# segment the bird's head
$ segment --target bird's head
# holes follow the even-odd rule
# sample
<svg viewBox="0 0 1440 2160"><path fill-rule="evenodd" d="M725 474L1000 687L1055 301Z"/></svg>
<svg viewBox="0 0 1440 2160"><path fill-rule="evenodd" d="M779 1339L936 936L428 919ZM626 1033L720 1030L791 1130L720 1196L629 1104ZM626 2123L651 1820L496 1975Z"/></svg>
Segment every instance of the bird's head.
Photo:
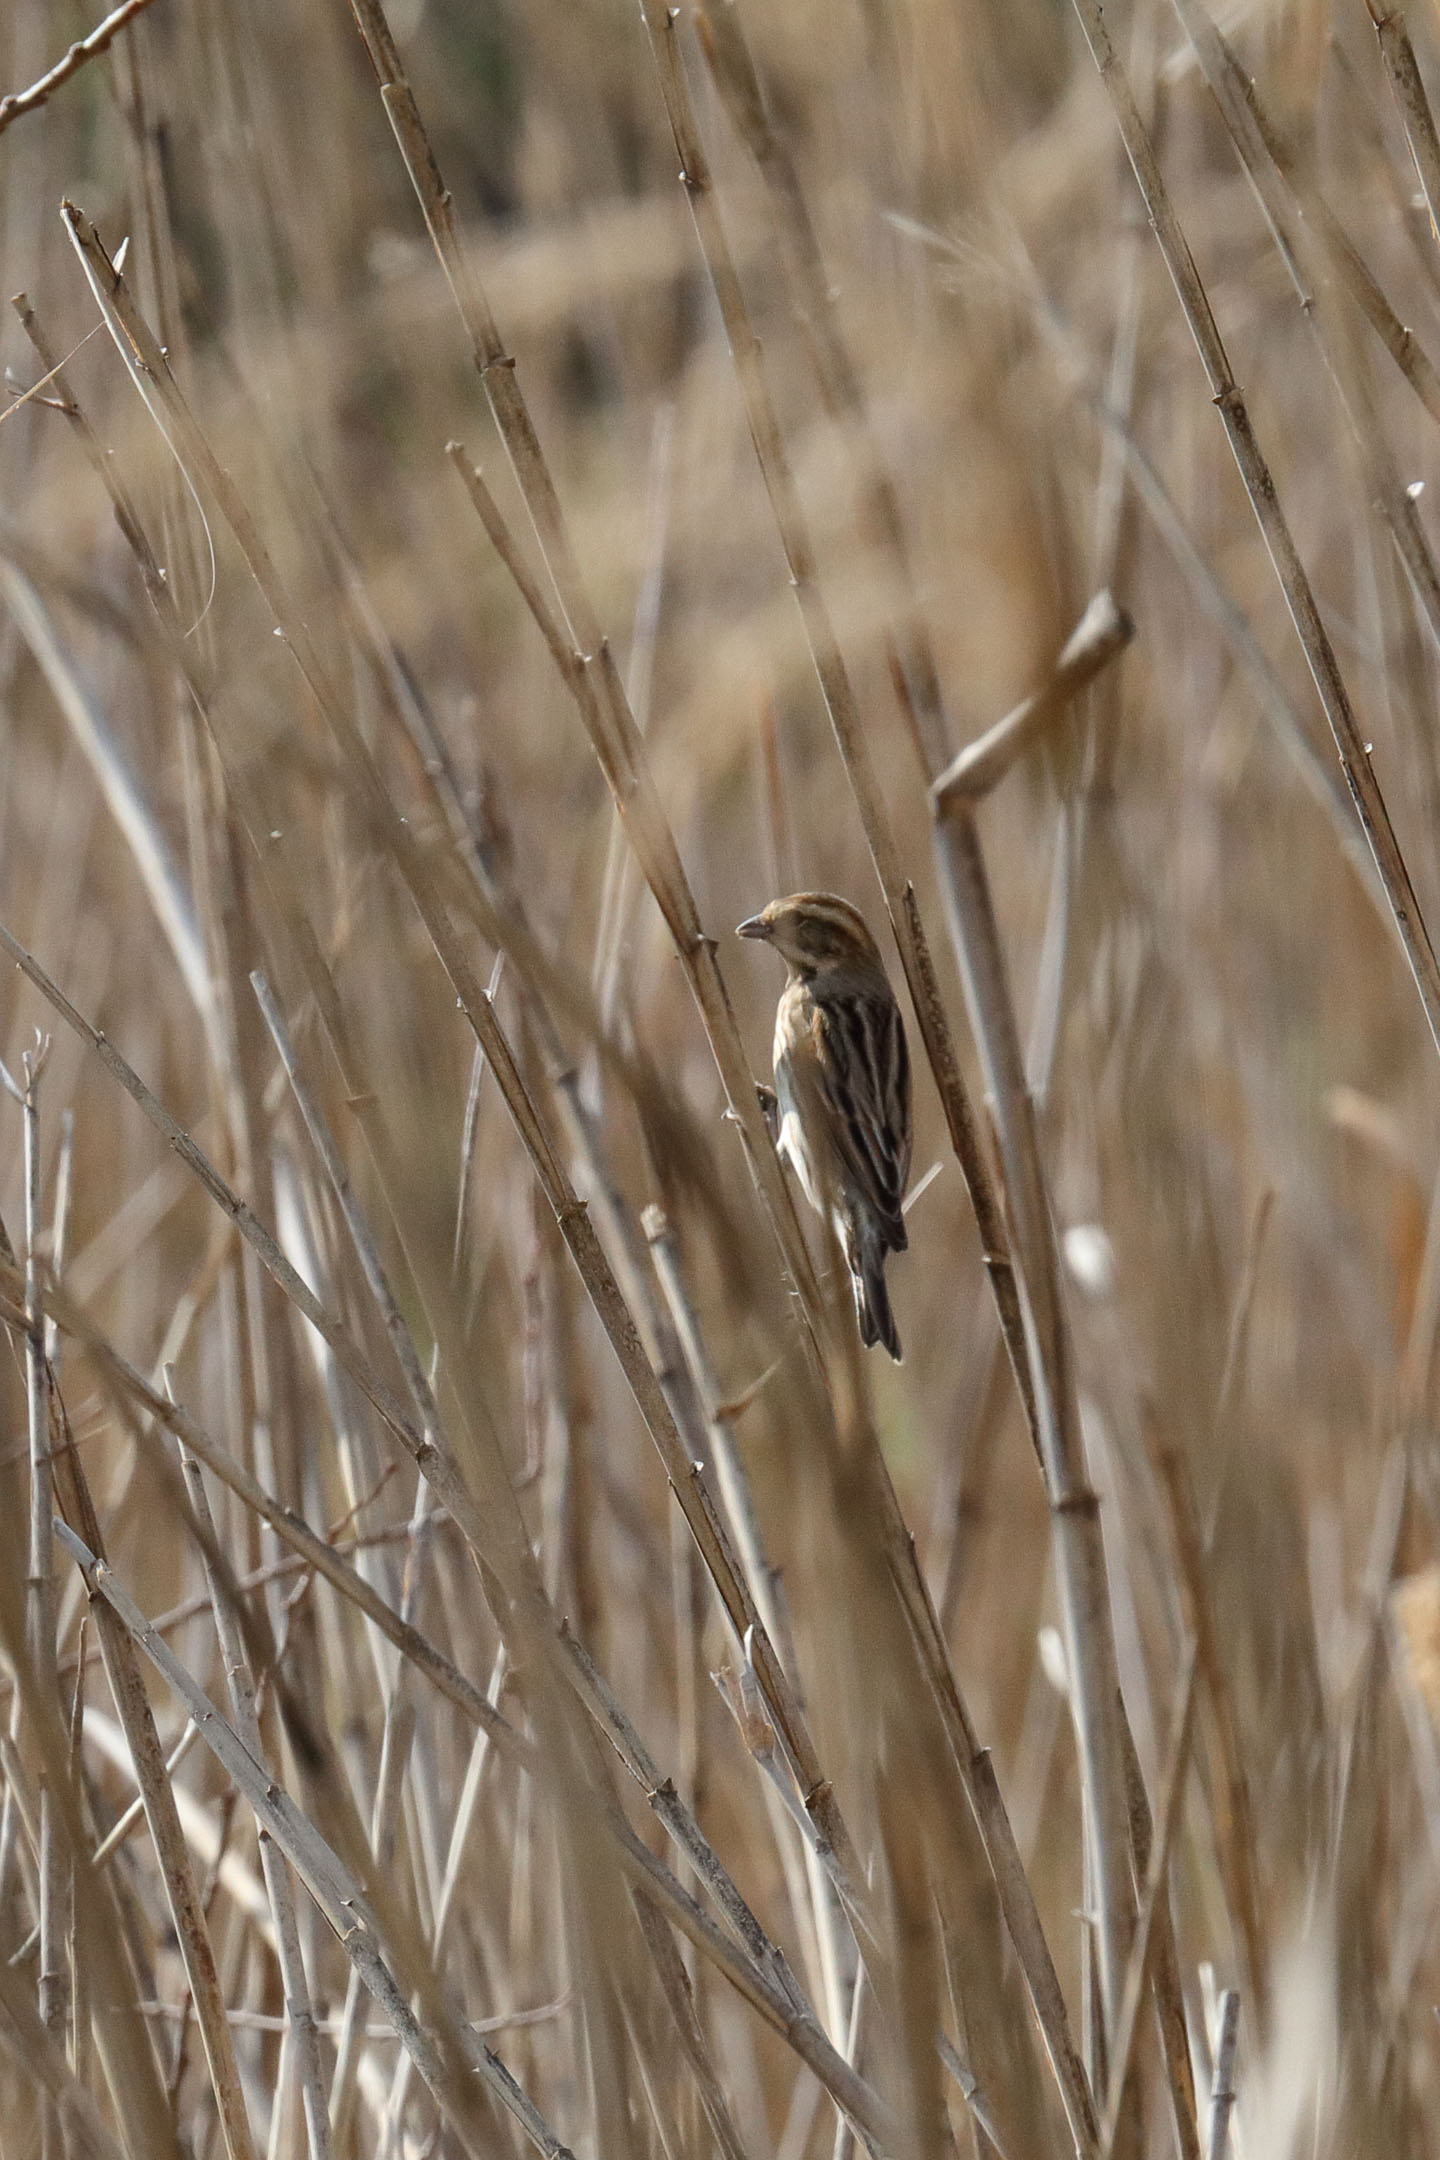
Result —
<svg viewBox="0 0 1440 2160"><path fill-rule="evenodd" d="M739 925L737 935L770 943L793 972L807 978L826 971L882 966L877 946L858 910L839 896L808 891L774 900L763 911Z"/></svg>

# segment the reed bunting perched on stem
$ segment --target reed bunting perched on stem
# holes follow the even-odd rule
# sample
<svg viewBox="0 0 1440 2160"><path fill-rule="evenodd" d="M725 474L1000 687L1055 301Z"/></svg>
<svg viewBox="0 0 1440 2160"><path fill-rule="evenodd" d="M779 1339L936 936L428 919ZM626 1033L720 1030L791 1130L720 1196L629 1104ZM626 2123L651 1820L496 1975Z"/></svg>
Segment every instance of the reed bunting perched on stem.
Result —
<svg viewBox="0 0 1440 2160"><path fill-rule="evenodd" d="M910 1068L901 1016L874 940L857 910L837 895L807 892L776 900L737 928L739 936L765 940L784 958L789 975L777 1009L773 1055L779 1126L777 1140L816 1212L830 1215L851 1275L862 1341L868 1346L881 1341L897 1362L902 1351L884 1280L885 1257L908 1246L902 1208L912 1150Z"/></svg>

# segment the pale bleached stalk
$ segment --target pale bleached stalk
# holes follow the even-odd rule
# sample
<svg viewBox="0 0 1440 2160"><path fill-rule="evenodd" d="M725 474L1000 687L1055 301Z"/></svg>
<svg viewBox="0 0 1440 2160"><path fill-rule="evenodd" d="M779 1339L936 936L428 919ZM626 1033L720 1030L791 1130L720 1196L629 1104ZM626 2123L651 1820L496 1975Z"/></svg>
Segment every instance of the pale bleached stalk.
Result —
<svg viewBox="0 0 1440 2160"><path fill-rule="evenodd" d="M1101 2134L1102 2160L1111 2160L1132 2063L1140 2009L1149 1967L1157 1942L1156 1915L1167 1894L1169 1859L1188 1765L1198 1659L1193 1637L1183 1654L1170 1735L1160 1779L1158 1809L1144 1875L1140 1905L1109 2062L1109 2080Z"/></svg>
<svg viewBox="0 0 1440 2160"><path fill-rule="evenodd" d="M1098 0L1073 0L1093 56L1111 99L1124 145L1201 360L1237 466L1269 552L1327 720L1436 1045L1440 1050L1440 971L1427 928L1328 635L1251 423L1192 255L1171 201L1126 73L1109 37Z"/></svg>
<svg viewBox="0 0 1440 2160"><path fill-rule="evenodd" d="M300 2089L311 2160L325 2160L330 2150L330 2119L322 2077L315 2016L303 1962L293 1894L287 1866L269 1831L261 1824L257 1828L261 1868L273 1917L278 1962L285 2001L286 2025ZM254 1681L228 1592L215 1571L207 1553L201 1552L238 1735L259 1766L265 1768L266 1756L257 1713ZM191 1505L203 1530L213 1539L214 1523L200 1465L194 1456L182 1446L181 1461ZM277 2091L274 2104L278 2113L282 2098Z"/></svg>
<svg viewBox="0 0 1440 2160"><path fill-rule="evenodd" d="M30 1488L26 1591L26 1645L36 1690L48 1701L59 1702L56 1632L56 1596L49 1520L53 1513L49 1382L42 1283L39 1088L50 1045L48 1038L37 1038L34 1048L22 1054L23 1086L0 1063L0 1080L22 1110L25 1211L25 1362ZM65 1953L65 1910L66 1870L53 1793L42 1770L38 1782L37 1860L39 1881L39 2015L48 2032L63 2046L70 2006L70 1982Z"/></svg>
<svg viewBox="0 0 1440 2160"><path fill-rule="evenodd" d="M1365 0L1404 129L1425 202L1432 236L1440 248L1440 141L1402 8L1386 9L1376 5L1376 0Z"/></svg>
<svg viewBox="0 0 1440 2160"><path fill-rule="evenodd" d="M746 1468L722 1404L722 1396L685 1278L678 1240L662 1208L653 1205L645 1209L642 1222L669 1313L700 1402L722 1502L759 1611L804 1704L803 1690L782 1579L768 1556ZM807 1840L803 1851L829 2030L838 2044L844 2032L848 1972L854 1958L846 1957L843 1926L832 1887ZM777 1838L788 1834L776 1821Z"/></svg>
<svg viewBox="0 0 1440 2160"><path fill-rule="evenodd" d="M97 1845L92 1856L92 1867L97 1869L105 1865L128 1839L144 1818L144 1800L138 1795L114 1822L110 1829ZM171 1780L198 1738L198 1733L192 1722L187 1722L165 1761L166 1776ZM207 1590L205 1605L212 1601Z"/></svg>
<svg viewBox="0 0 1440 2160"><path fill-rule="evenodd" d="M781 1575L768 1556L746 1468L723 1405L722 1395L684 1274L678 1239L662 1207L651 1205L643 1211L643 1226L678 1340L693 1376L706 1421L706 1435L713 1453L720 1492L758 1607L784 1661L799 1685L794 1643Z"/></svg>
<svg viewBox="0 0 1440 2160"><path fill-rule="evenodd" d="M148 2043L138 2044L134 2018L135 1992L121 1947L121 1917L109 1878L96 1875L89 1861L90 1841L77 1786L69 1776L71 1752L55 1700L41 1695L31 1682L24 1638L24 1614L17 1587L7 1584L0 1592L0 1638L16 1680L21 1715L50 1791L59 1804L59 1817L78 1879L73 1918L82 1953L75 1962L87 1975L86 1993L102 2065L128 2159L180 2160L180 2151L154 2053ZM35 2063L64 2064L64 2046L40 2022L29 1981L0 1960L0 1977L15 1993L5 1997L12 2028L35 2037ZM14 1797L13 1821L25 1807L36 1824L39 1810L30 1807L27 1777L11 1742L0 1734L7 1789ZM11 1257L4 1260L10 1293L4 1322L19 1335L25 1334L23 1276ZM65 1496L74 1475L67 1447L56 1448L54 1435L69 1439L63 1423L52 1429L56 1490ZM0 1247L8 1255L10 1246L0 1223Z"/></svg>
<svg viewBox="0 0 1440 2160"><path fill-rule="evenodd" d="M749 2160L733 2120L696 2007L689 1979L672 1934L653 1902L642 1894L634 1900L638 1920L653 1959L682 2053L691 2069L720 2160Z"/></svg>
<svg viewBox="0 0 1440 2160"><path fill-rule="evenodd" d="M999 783L1015 763L1067 712L1073 700L1131 640L1134 628L1107 591L1096 595L1067 641L1045 683L961 751L934 781L932 798L941 807L956 799L977 803Z"/></svg>
<svg viewBox="0 0 1440 2160"><path fill-rule="evenodd" d="M142 885L188 993L204 1025L214 1055L217 1039L214 991L201 930L162 833L99 702L75 666L33 584L11 562L0 560L0 594L39 666L134 861Z"/></svg>
<svg viewBox="0 0 1440 2160"><path fill-rule="evenodd" d="M1154 1942L1150 1957L1157 2032L1169 2086L1176 2140L1181 2160L1200 2160L1198 2109L1182 1980L1174 1924L1167 1900L1159 1898L1153 1916ZM1137 1882L1147 1875L1153 1850L1154 1824L1137 1751L1127 1724L1125 1729L1127 1786L1129 1794L1133 1861Z"/></svg>
<svg viewBox="0 0 1440 2160"><path fill-rule="evenodd" d="M443 1446L434 1399L423 1373L373 1240L357 1206L345 1168L323 1118L300 1077L295 1056L276 1005L262 978L251 979L309 1132L334 1187L430 1443ZM652 1339L668 1363L660 1373L665 1399L682 1424L696 1402L673 1329L655 1305L642 1255L633 1265ZM807 1843L811 1898L829 1993L846 1960L841 1937L842 1924L830 1881ZM591 1163L621 1250L629 1249L633 1240L633 1220L594 1150ZM689 1477L707 1508L710 1504L703 1485L703 1428L697 1425L685 1433ZM571 1102L577 1134L594 1147L594 1133L574 1088L565 1088L561 1099ZM343 2105L351 2089L341 2075L353 2058L343 2043L336 2075L336 2120L343 2120ZM404 1685L399 1681L387 1709L382 1765L391 1763L392 1717ZM798 1681L793 1681L796 1716L804 1716ZM773 1613L763 1604L756 1605L764 1625L772 1625ZM763 1567L758 1576L752 1566L749 1579L752 1595L757 1581L769 1579ZM793 1647L789 1645L785 1668L788 1675L795 1675ZM354 2011L356 1999L353 1988L346 2009ZM799 1798L806 1801L806 1788L799 1786ZM745 1540L740 1538L740 1553L745 1559Z"/></svg>
<svg viewBox="0 0 1440 2160"><path fill-rule="evenodd" d="M1098 1500L1091 1486L1080 1425L1078 1394L1058 1249L1021 1042L973 801L949 774L932 791L936 851L950 924L993 1113L1020 1272L1039 1417L1040 1449L1055 1542L1056 1573L1072 1680L1071 1694L1096 1883L1099 1961L1107 2030L1114 2033L1134 1917L1123 1729L1124 1724Z"/></svg>
<svg viewBox="0 0 1440 2160"><path fill-rule="evenodd" d="M350 710L332 691L306 628L239 494L192 415L157 341L83 213L66 203L63 215L99 307L153 418L221 508L311 693L349 766L361 807L393 856L470 1025L484 1048L520 1137L662 1460L739 1639L752 1636L756 1666L797 1782L842 1896L853 1903L859 1878L852 1841L785 1673L764 1629L717 1513L683 1448L670 1409L604 1253L523 1078L497 1016L483 994L411 830L392 804ZM383 1405L367 1368L367 1392L480 1552L485 1548L472 1501L449 1455L421 1440L386 1388ZM263 1262L316 1323L355 1379L365 1363L335 1322L314 1320L321 1309L267 1233L211 1170L206 1183L248 1238L260 1231ZM750 1119L764 1124L747 1070ZM691 956L713 952L697 926ZM801 1289L814 1278L806 1254L803 1274L790 1270ZM766 1131L764 1152L778 1180L779 1166ZM798 1223L782 1180L785 1206L798 1241ZM109 1046L88 1030L103 1058ZM632 809L640 779L625 796Z"/></svg>
<svg viewBox="0 0 1440 2160"><path fill-rule="evenodd" d="M781 1982L782 1955L769 1946L744 1901L679 1800L672 1783L647 1758L641 1779L659 1819L716 1895L736 1935L723 1931L617 1816L602 1808L601 1819L628 1878L653 1893L668 1917L722 1973L746 2002L794 2049L836 2101L883 2144L888 2134L888 2114L870 2086L855 2075L829 2041L792 1980ZM183 1444L426 1674L432 1684L470 1720L488 1731L501 1753L532 1777L547 1779L544 1758L424 1636L404 1623L368 1581L293 1512L271 1497L243 1465L122 1358L63 1292L52 1287L48 1303L58 1325L81 1342L101 1373ZM7 1272L17 1301L23 1281L11 1264ZM15 1302L6 1318L23 1323L23 1309ZM577 1644L569 1669L583 1672Z"/></svg>
<svg viewBox="0 0 1440 2160"><path fill-rule="evenodd" d="M347 1168L316 1101L302 1077L288 1031L264 975L252 971L250 983L279 1056L309 1136L334 1191L364 1275L419 1416L424 1442L433 1448L439 1436L439 1422L433 1392L419 1360L409 1328L403 1318L373 1236L355 1196Z"/></svg>
<svg viewBox="0 0 1440 2160"><path fill-rule="evenodd" d="M1221 1996L1206 2152L1206 2160L1226 2160L1231 2116L1235 2101L1235 2064L1238 2042L1240 1996L1237 1990L1225 1990Z"/></svg>
<svg viewBox="0 0 1440 2160"><path fill-rule="evenodd" d="M410 1764L416 1722L410 1684L413 1668L403 1658L397 1662L386 1699L370 1825L370 1845L378 1869L387 1874L392 1867L404 1776ZM358 2096L357 2075L362 2034L360 2019L362 1988L358 1968L352 1968L330 2092L329 2114L334 2123L337 2143L343 2150L353 2135L353 2115ZM420 1478L409 1529L409 1549L402 1582L400 1617L405 1627L413 1626L420 1584L417 1539L424 1522L428 1488ZM438 1971L438 1941L431 1951ZM405 1330L412 1360L415 1351ZM402 2064L413 2059L402 2051Z"/></svg>
<svg viewBox="0 0 1440 2160"><path fill-rule="evenodd" d="M1023 268L1040 328L1061 353L1067 368L1079 378L1086 403L1105 434L1122 450L1138 498L1203 609L1209 614L1253 684L1304 787L1328 819L1338 842L1387 926L1394 926L1392 916L1345 784L1300 718L1280 676L1244 614L1193 537L1155 465L1139 443L1126 416L1115 409L1091 377L1082 345L1043 291L1028 260ZM1440 411L1440 383L1437 379L1437 415Z"/></svg>
<svg viewBox="0 0 1440 2160"><path fill-rule="evenodd" d="M444 1874L437 1902L430 1952L438 1968L441 1962L461 1873L472 1837L485 1769L492 1756L492 1736L482 1727L476 1730L454 1816ZM399 2149L399 2135L410 2086L414 2060L404 2052L397 2063L386 2112L382 2148ZM487 1702L497 1709L509 1665L503 1644L496 1657L486 1695Z"/></svg>
<svg viewBox="0 0 1440 2160"><path fill-rule="evenodd" d="M1269 2030L1269 1972L1261 1910L1259 1871L1253 1809L1233 1696L1221 1651L1214 1606L1205 1570L1205 1553L1189 1466L1179 1448L1146 1419L1146 1435L1164 1496L1175 1552L1177 1587L1186 1626L1196 1642L1200 1673L1209 1705L1215 1769L1211 1782L1211 1805L1219 1867L1241 1954L1243 1973L1262 2043Z"/></svg>
<svg viewBox="0 0 1440 2160"><path fill-rule="evenodd" d="M440 2038L416 2019L386 1961L364 1891L328 1843L254 1757L197 1682L154 1631L107 1566L58 1518L54 1529L82 1571L94 1602L107 1606L185 1704L209 1748L304 1883L419 2070L467 2148L479 2127L468 2073L474 2073L547 2160L568 2160L568 2152L498 2058L452 2011L446 2013ZM427 2005L433 2024L436 2005Z"/></svg>
<svg viewBox="0 0 1440 2160"><path fill-rule="evenodd" d="M876 2103L868 2085L825 2036L779 1948L770 1941L679 1798L671 1781L663 1778L636 1731L588 1655L576 1644L576 1661L586 1680L586 1697L594 1715L661 1822L667 1827L747 1948L756 1970L764 1972L778 1999L790 2004L788 2035L848 2117L860 2128L872 2150L878 2144L889 2150L895 2128L884 2103Z"/></svg>
<svg viewBox="0 0 1440 2160"><path fill-rule="evenodd" d="M194 2005L228 2160L254 2160L254 2150L212 1945L147 1691L130 1637L110 1607L91 1598L106 1674L129 1749ZM69 1523L78 1524L90 1554L104 1553L99 1524L83 1468L72 1446L54 1453L54 1493ZM57 1517L53 1524L56 1535L74 1535ZM58 1325L66 1326L62 1312L55 1310Z"/></svg>
<svg viewBox="0 0 1440 2160"><path fill-rule="evenodd" d="M1399 372L1432 420L1440 425L1440 373L1412 329L1403 324L1345 228L1302 165L1302 161L1261 108L1252 78L1236 64L1222 35L1217 32L1272 161L1323 244L1338 281L1385 348Z"/></svg>

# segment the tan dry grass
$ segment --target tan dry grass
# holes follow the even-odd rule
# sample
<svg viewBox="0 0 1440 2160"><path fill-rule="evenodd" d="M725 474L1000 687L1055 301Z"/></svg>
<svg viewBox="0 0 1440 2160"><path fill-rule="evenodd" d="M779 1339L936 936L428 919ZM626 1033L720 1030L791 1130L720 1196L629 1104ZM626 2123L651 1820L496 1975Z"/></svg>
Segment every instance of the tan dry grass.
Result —
<svg viewBox="0 0 1440 2160"><path fill-rule="evenodd" d="M19 1110L1 1102L0 1210L17 1258L0 1291L17 1356L6 1362L0 2085L15 2151L517 2151L526 2123L579 2153L812 2157L842 2146L835 2096L878 2151L1062 2153L1075 2142L1004 1915L1024 1931L1022 1878L1005 1875L1002 1800L1089 2077L1098 2122L1125 1947L1105 1986L1086 1907L1079 1764L1042 1485L986 1288L974 1216L927 1078L917 1088L917 1166L939 1164L894 1275L906 1364L853 1363L842 1312L813 1299L818 1361L674 947L642 876L624 893L608 1042L596 1044L612 807L574 702L442 451L450 438L480 462L515 541L538 569L534 537L379 99L344 9L164 1L0 138L5 288L29 294L65 379L168 574L157 613L73 427L39 396L0 419L0 920L177 1119L262 1224L337 1329L329 1350L96 1059L17 972L0 1006L0 1053L16 1077L35 1027L53 1366L116 1584L163 1630L180 1665L228 1708L164 1393L172 1364L216 1526L210 1560L223 1613L235 1577L318 2026L308 2139L252 1778L192 1744L173 1774L201 1921L184 1956L152 1830L140 1820L96 1887L82 1872L134 1791L81 1582L56 1548L58 1696L42 1699L25 1654L27 1244ZM1434 1691L1436 1052L1365 866L1316 697L1096 75L1068 11L1020 6L742 8L776 138L795 163L873 443L895 480L907 565L855 497L871 452L824 408L792 241L708 74L690 14L674 34L902 876L911 879L977 1107L980 1061L945 930L924 776L892 679L888 642L914 613L933 644L950 749L1045 680L1090 595L1108 585L1137 626L1123 656L978 811L1057 1227L1114 1256L1063 1285L1122 1692L1153 1810L1193 1635L1197 1702L1150 1973L1188 2033L1169 2074L1148 2003L1114 2150L1204 2151L1219 1991L1241 1995L1234 2151L1427 2152L1438 2108ZM395 12L399 42L445 180L554 479L581 577L646 730L654 809L669 823L752 1068L764 1077L775 983L728 927L768 897L787 824L799 876L880 900L676 171L659 78L637 12L428 4ZM1435 630L1374 510L1377 445L1403 489L1433 470L1432 418L1338 291L1318 311L1336 367L1371 416L1359 447L1176 14L1142 0L1110 21L1360 719L1423 914L1440 914ZM686 1452L711 1453L639 1222L662 1201L782 1599L750 1589L783 1654L787 1615L801 1705L775 1692L766 1712L488 1069L480 1082L459 1269L451 1269L474 1038L405 878L452 924L639 1327L639 1391ZM1266 112L1424 352L1440 352L1440 258L1364 10L1276 7L1225 18ZM409 824L386 835L185 447L205 526L121 363L58 215L78 202L125 274L313 643L315 677ZM394 1298L389 1334L247 978L269 980ZM378 1957L413 2006L418 2075L321 1915L347 1870ZM0 33L0 91L34 82L89 23L19 0ZM166 861L208 968L207 1018L151 899ZM178 2011L211 1953L235 2078ZM890 1481L917 1549L962 1695L952 1698L889 1512ZM442 1445L460 1527L418 1485L393 1426ZM562 1615L635 1730L613 1754L594 1687L553 1624ZM797 1794L774 1726L795 1718L834 1794ZM509 2115L461 2065L492 2047L528 2097ZM77 2011L48 2040L38 1922ZM840 1845L839 1893L793 1819L807 1797ZM0 329L13 394L45 371L16 323ZM99 758L128 768L143 817L118 825ZM88 743L56 694L56 659L97 717ZM146 1668L162 1751L186 1709ZM425 714L449 752L453 792L423 768ZM329 1581L281 1566L306 1524ZM1434 23L1410 12L1422 77L1435 82Z"/></svg>

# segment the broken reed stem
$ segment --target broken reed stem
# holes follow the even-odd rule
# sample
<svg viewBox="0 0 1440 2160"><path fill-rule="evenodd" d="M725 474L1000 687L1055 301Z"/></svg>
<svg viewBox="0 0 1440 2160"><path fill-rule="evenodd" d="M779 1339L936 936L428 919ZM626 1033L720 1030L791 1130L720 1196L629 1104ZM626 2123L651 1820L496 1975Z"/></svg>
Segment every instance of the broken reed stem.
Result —
<svg viewBox="0 0 1440 2160"><path fill-rule="evenodd" d="M302 1880L454 2127L465 2141L479 2128L470 2077L476 2075L547 2160L571 2160L571 2156L492 2050L479 2041L462 2018L450 2018L441 2039L419 2022L387 1965L364 1892L329 1844L261 1765L116 1580L113 1571L58 1519L55 1530L82 1572L94 1605L107 1607L184 1703L207 1745Z"/></svg>
<svg viewBox="0 0 1440 2160"><path fill-rule="evenodd" d="M330 2118L323 2078L317 2028L303 1961L294 1898L286 1862L267 1828L256 1825L261 1867L274 1923L277 1958L283 1990L289 2046L300 2089L311 2160L326 2160L330 2150ZM266 1757L257 1714L254 1682L232 1604L207 1551L201 1553L238 1736L262 1770ZM203 1531L213 1540L215 1529L200 1463L182 1444L180 1458L190 1502ZM277 2092L274 2105L279 2108L282 2096Z"/></svg>
<svg viewBox="0 0 1440 2160"><path fill-rule="evenodd" d="M1432 1038L1440 1051L1440 971L1420 907L1329 638L1259 445L1192 255L1175 212L1124 67L1109 38L1098 0L1074 0L1086 39L1113 105L1124 146L1200 357L1236 463L1259 524L1337 748L1345 778L1355 804L1422 1003Z"/></svg>
<svg viewBox="0 0 1440 2160"><path fill-rule="evenodd" d="M647 30L698 241L720 309L753 444L783 549L813 665L862 824L954 1149L970 1196L1008 1350L1027 1415L1031 1410L1022 1321L1005 1223L966 1090L913 886L904 874L851 680L819 581L817 560L771 394L762 352L737 275L692 107L678 43L678 11L668 10L658 21L642 0L641 15Z"/></svg>
<svg viewBox="0 0 1440 2160"><path fill-rule="evenodd" d="M740 1640L751 1635L756 1669L826 1861L843 1899L853 1906L861 1876L834 1789L824 1776L790 1684L756 1610L722 1524L686 1457L673 1417L583 1203L578 1200L492 1006L485 998L410 828L393 806L352 715L329 685L305 627L238 492L194 418L159 346L89 223L73 205L64 205L65 221L104 319L148 408L193 475L199 474L227 520L311 694L349 767L359 802L394 859L472 1029L483 1047L521 1139ZM424 1441L339 1324L328 1318L264 1228L206 1163L201 1180L259 1252L263 1264L318 1328L454 1513L479 1555L485 1547L473 1505L449 1456ZM109 1045L61 1000L68 1017L128 1087L193 1169L203 1158ZM764 1125L746 1067L751 1116ZM783 1181L781 1187L797 1241L799 1227ZM766 1132L766 1152L778 1180L780 1168ZM797 1286L813 1279L806 1254L804 1277L792 1270ZM697 930L692 959L707 944ZM31 960L32 980L49 981ZM16 958L22 950L0 932Z"/></svg>
<svg viewBox="0 0 1440 2160"><path fill-rule="evenodd" d="M1134 1918L1121 1698L1098 1500L1089 1482L1058 1248L1023 1053L986 864L973 805L963 791L932 790L935 848L950 927L994 1116L1024 1301L1038 1414L1040 1452L1052 1522L1058 1586L1072 1679L1071 1698L1095 1862L1099 1960L1107 2032L1114 2034Z"/></svg>
<svg viewBox="0 0 1440 2160"><path fill-rule="evenodd" d="M485 293L460 247L448 194L379 0L352 0L352 9L376 74L382 100L470 343L474 362L529 516L566 628L562 674L575 667L575 700L640 866L670 932L702 1020L764 1209L813 1336L821 1310L819 1288L789 1192L755 1094L754 1083L712 940L705 935L678 849L657 793L641 735L575 563L564 517L511 357L507 354Z"/></svg>
<svg viewBox="0 0 1440 2160"><path fill-rule="evenodd" d="M27 1650L34 1686L42 1699L59 1703L56 1631L57 1616L50 1519L53 1513L49 1391L41 1250L42 1229L39 1090L50 1041L37 1036L34 1048L22 1054L23 1086L0 1063L0 1080L22 1111L25 1238L25 1362L30 1491L25 1609ZM62 2045L70 2009L70 1978L66 1963L64 1913L67 1872L52 1790L42 1764L37 1764L39 1822L37 1826L39 1960L38 2013L47 2031Z"/></svg>
<svg viewBox="0 0 1440 2160"><path fill-rule="evenodd" d="M942 807L953 798L977 802L1000 782L1016 761L1067 711L1072 701L1134 636L1134 626L1105 590L1094 597L1066 643L1047 682L962 750L932 784L932 799Z"/></svg>

